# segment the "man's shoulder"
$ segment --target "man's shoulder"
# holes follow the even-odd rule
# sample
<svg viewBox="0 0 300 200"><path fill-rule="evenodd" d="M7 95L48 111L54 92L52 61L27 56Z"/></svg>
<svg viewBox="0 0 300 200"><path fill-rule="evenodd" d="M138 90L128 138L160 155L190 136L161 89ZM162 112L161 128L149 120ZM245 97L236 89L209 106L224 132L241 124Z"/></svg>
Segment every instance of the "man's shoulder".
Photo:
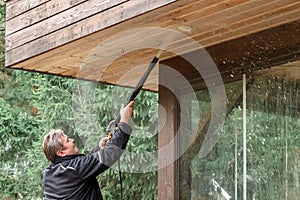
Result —
<svg viewBox="0 0 300 200"><path fill-rule="evenodd" d="M80 165L89 164L90 162L97 161L95 157L91 154L85 154L87 155L82 154L82 155L75 157L69 160L68 159L68 163L67 161L66 164L69 163L69 165Z"/></svg>
<svg viewBox="0 0 300 200"><path fill-rule="evenodd" d="M67 166L71 163L73 162L77 162L82 159L84 159L85 155L83 154L77 154L75 155L71 155L62 157L58 157L49 165L48 166L46 169L50 169L60 166Z"/></svg>
<svg viewBox="0 0 300 200"><path fill-rule="evenodd" d="M72 173L76 174L86 168L87 169L97 165L99 165L99 163L97 159L92 156L88 155L78 155L78 156L67 159L65 158L62 162L54 163L50 164L44 171L45 175L53 174L57 174Z"/></svg>

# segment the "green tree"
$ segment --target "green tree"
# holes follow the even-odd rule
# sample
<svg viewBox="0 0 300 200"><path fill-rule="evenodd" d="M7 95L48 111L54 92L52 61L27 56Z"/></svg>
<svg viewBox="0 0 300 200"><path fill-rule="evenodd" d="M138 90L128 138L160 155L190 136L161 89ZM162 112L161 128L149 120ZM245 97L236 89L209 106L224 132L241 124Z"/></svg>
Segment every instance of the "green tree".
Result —
<svg viewBox="0 0 300 200"><path fill-rule="evenodd" d="M1 73L4 67L5 51L5 5L4 0L0 0L0 65Z"/></svg>
<svg viewBox="0 0 300 200"><path fill-rule="evenodd" d="M0 56L0 119L0 156L1 160L0 165L0 199L13 199L22 198L27 191L21 192L22 188L21 182L27 177L26 184L29 185L33 182L28 182L35 177L31 177L26 173L32 161L26 156L28 150L31 149L40 132L39 129L40 126L34 115L33 109L30 105L30 97L31 89L27 81L23 81L22 77L13 71L4 67L5 51L5 5L3 0L1 0L0 3Z"/></svg>

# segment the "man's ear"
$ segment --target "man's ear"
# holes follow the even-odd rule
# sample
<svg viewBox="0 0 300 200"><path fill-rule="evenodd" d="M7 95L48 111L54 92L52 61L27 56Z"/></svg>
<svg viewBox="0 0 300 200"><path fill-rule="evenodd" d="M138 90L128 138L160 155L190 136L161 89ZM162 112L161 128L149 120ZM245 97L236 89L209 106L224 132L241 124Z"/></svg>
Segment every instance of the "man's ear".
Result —
<svg viewBox="0 0 300 200"><path fill-rule="evenodd" d="M64 157L66 155L63 150L58 150L60 151L57 151L56 155L60 157Z"/></svg>

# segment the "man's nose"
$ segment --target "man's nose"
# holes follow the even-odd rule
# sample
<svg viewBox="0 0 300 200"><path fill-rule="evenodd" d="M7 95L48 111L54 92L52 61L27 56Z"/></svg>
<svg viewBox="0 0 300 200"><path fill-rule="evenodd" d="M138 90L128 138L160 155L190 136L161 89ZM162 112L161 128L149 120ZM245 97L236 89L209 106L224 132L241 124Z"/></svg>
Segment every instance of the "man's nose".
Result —
<svg viewBox="0 0 300 200"><path fill-rule="evenodd" d="M72 138L70 138L70 140L73 144L74 143L74 139Z"/></svg>

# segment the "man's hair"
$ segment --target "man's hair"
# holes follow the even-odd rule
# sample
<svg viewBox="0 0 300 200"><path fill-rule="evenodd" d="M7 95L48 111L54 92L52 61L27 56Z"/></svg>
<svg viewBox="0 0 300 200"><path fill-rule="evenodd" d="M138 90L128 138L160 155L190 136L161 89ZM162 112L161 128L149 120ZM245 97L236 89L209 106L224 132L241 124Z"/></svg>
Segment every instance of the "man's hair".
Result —
<svg viewBox="0 0 300 200"><path fill-rule="evenodd" d="M52 162L54 161L57 155L57 151L62 150L63 148L63 143L61 140L61 136L65 135L64 134L63 130L59 129L54 129L44 136L43 144L42 145L44 153L47 159Z"/></svg>

